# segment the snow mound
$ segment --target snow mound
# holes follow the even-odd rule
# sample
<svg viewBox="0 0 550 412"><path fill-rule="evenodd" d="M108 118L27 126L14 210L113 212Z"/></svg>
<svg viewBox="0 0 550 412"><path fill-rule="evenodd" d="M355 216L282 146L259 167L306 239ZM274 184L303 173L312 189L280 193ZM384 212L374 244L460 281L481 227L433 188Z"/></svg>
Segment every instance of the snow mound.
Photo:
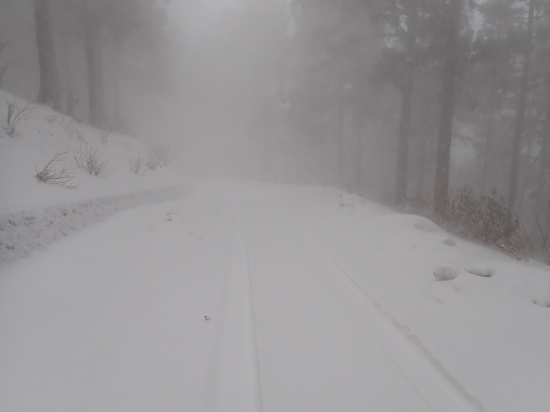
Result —
<svg viewBox="0 0 550 412"><path fill-rule="evenodd" d="M416 229L432 233L436 233L442 230L432 221L424 217L422 217L416 216L416 220L414 224L414 226Z"/></svg>
<svg viewBox="0 0 550 412"><path fill-rule="evenodd" d="M436 268L433 273L434 277L439 281L443 281L452 280L458 277L460 271L456 268L451 266L442 266L437 268Z"/></svg>
<svg viewBox="0 0 550 412"><path fill-rule="evenodd" d="M456 246L456 241L452 238L449 237L442 240L442 244L443 243L449 246Z"/></svg>
<svg viewBox="0 0 550 412"><path fill-rule="evenodd" d="M464 268L465 271L473 275L479 276L482 277L490 277L494 276L495 272L494 268L489 266L483 265L471 265Z"/></svg>

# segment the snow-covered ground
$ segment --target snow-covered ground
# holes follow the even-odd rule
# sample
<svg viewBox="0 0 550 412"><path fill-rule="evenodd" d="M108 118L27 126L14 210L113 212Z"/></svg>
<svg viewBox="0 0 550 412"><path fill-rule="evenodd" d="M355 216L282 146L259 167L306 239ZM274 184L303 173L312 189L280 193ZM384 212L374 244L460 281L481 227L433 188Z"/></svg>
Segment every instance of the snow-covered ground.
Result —
<svg viewBox="0 0 550 412"><path fill-rule="evenodd" d="M131 193L161 186L171 186L183 183L181 177L163 168L152 170L143 169L143 175L137 175L130 170L130 157L136 157L141 149L143 157L147 156L148 145L134 138L114 132L109 135L106 142L102 142L101 131L76 122L70 118L41 105L33 106L24 113L11 138L7 132L7 102L14 102L22 109L29 103L0 90L0 214L4 215L25 210L34 210L53 205L78 202L94 198ZM76 174L70 184L79 186L73 190L57 185L41 183L34 177L55 154L66 150L70 152L64 161L57 163L57 171L64 167L71 170ZM109 178L93 176L76 166L73 154L81 150L97 150L97 159L108 163L108 168L114 170Z"/></svg>
<svg viewBox="0 0 550 412"><path fill-rule="evenodd" d="M388 411L545 411L550 401L548 368L550 364L548 291L550 274L537 264L515 262L500 253L450 237L425 218L397 213L334 189L211 181L195 182L195 193L181 200L123 211L106 221L66 237L48 248L1 270L0 285L0 411L40 411L78 410L297 411L371 410ZM433 272L443 266L458 276L452 280L437 281Z"/></svg>
<svg viewBox="0 0 550 412"><path fill-rule="evenodd" d="M129 170L128 157L143 146L128 136L114 135L102 145L99 131L82 126L41 106L31 111L12 137L0 130L0 246L5 248L0 269L0 411L285 411L486 411L491 412L546 411L550 402L550 349L550 270L536 263L516 262L501 253L448 235L426 218L400 214L336 189L210 180L187 181L163 168L137 176ZM93 147L117 169L109 180L91 176L80 170L75 175L76 190L40 183L34 178L35 168L66 147L77 151L82 144Z"/></svg>
<svg viewBox="0 0 550 412"><path fill-rule="evenodd" d="M102 131L81 124L44 106L34 105L0 90L0 265L14 261L48 245L52 242L70 233L107 218L116 212L141 204L163 201L185 196L191 191L180 176L162 167L151 170L144 165L139 174L132 172L129 161L140 154L145 161L151 148L134 138L113 132L102 140ZM56 171L66 168L75 177L66 184L77 187L73 189L49 183L40 182L35 176L56 153L67 152L63 159L55 164ZM100 163L105 161L106 169L113 171L108 178L92 175L76 166L75 155L92 149ZM26 108L10 137L8 120L8 102L13 103L16 111Z"/></svg>

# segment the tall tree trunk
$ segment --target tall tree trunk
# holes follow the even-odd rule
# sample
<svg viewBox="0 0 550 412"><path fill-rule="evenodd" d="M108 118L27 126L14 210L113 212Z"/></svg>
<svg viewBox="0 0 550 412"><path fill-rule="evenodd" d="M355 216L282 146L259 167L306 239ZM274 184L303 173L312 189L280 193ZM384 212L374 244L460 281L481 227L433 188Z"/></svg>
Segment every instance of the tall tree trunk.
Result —
<svg viewBox="0 0 550 412"><path fill-rule="evenodd" d="M363 107L356 102L354 106L353 119L353 127L355 140L354 155L354 163L353 170L354 168L353 185L358 192L361 188L362 178L362 141L363 135L365 128L365 122L363 112Z"/></svg>
<svg viewBox="0 0 550 412"><path fill-rule="evenodd" d="M412 104L414 88L414 78L416 37L418 16L417 13L417 0L408 0L407 8L406 62L402 90L402 95L400 119L399 132L398 153L396 179L395 200L396 206L400 208L405 208L407 197L408 164L409 140L411 133Z"/></svg>
<svg viewBox="0 0 550 412"><path fill-rule="evenodd" d="M420 144L420 150L418 158L417 183L417 198L424 198L424 188L426 164L428 148L430 147L430 141L433 136L432 110L433 104L433 95L429 92L426 96L423 107L424 111L422 123L422 138Z"/></svg>
<svg viewBox="0 0 550 412"><path fill-rule="evenodd" d="M447 47L446 49L448 54L445 60L443 71L442 98L438 137L434 191L434 211L437 216L441 217L445 217L448 209L448 200L450 157L452 138L456 88L456 79L458 59L458 39L460 31L460 25L462 4L462 0L450 0L448 16Z"/></svg>
<svg viewBox="0 0 550 412"><path fill-rule="evenodd" d="M34 0L34 8L38 54L40 77L40 87L37 99L39 103L46 104L52 107L54 110L61 111L61 97L59 87L59 82L55 57L55 51L53 39L51 14L49 0Z"/></svg>
<svg viewBox="0 0 550 412"><path fill-rule="evenodd" d="M339 79L338 92L338 96L337 121L337 125L338 129L336 133L337 133L337 158L338 156L337 163L338 183L341 187L345 187L344 154L345 147L344 140L344 83L342 79Z"/></svg>
<svg viewBox="0 0 550 412"><path fill-rule="evenodd" d="M87 17L85 24L85 46L86 56L87 78L89 105L89 123L94 126L101 127L105 125L104 102L103 82L102 73L102 57L99 43L100 39L100 27L92 17Z"/></svg>
<svg viewBox="0 0 550 412"><path fill-rule="evenodd" d="M541 144L539 169L537 185L536 214L537 218L540 214L544 207L544 201L548 193L546 186L546 180L547 174L550 164L550 76L546 82L546 109L543 133Z"/></svg>
<svg viewBox="0 0 550 412"><path fill-rule="evenodd" d="M525 116L528 87L528 80L531 64L532 41L533 33L533 25L535 5L535 0L530 0L529 5L527 35L527 41L525 48L521 84L519 93L518 106L513 141L512 161L510 173L508 195L508 213L510 218L513 214L515 210L517 196L517 187L520 163L520 155Z"/></svg>
<svg viewBox="0 0 550 412"><path fill-rule="evenodd" d="M492 86L487 116L486 133L482 157L482 170L480 188L480 195L484 197L486 189L485 187L487 179L488 170L489 162L489 158L491 153L493 137L494 121L494 115L496 103L497 85L495 81Z"/></svg>

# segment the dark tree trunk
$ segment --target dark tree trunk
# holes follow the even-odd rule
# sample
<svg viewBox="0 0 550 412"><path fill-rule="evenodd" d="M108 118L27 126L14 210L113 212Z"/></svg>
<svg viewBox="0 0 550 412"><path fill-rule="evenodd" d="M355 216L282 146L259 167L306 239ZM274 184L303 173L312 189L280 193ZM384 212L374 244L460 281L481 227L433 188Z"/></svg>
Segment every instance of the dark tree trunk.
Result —
<svg viewBox="0 0 550 412"><path fill-rule="evenodd" d="M105 123L103 85L102 70L102 60L100 47L99 43L100 39L100 27L90 16L85 23L85 43L88 93L89 101L89 123L96 127L103 127Z"/></svg>
<svg viewBox="0 0 550 412"><path fill-rule="evenodd" d="M535 0L530 0L529 5L527 33L527 42L525 48L521 84L519 93L518 106L513 141L512 161L510 173L508 195L508 210L509 216L513 215L515 209L517 197L517 186L520 163L520 155L525 116L528 87L528 80L531 63L531 59Z"/></svg>
<svg viewBox="0 0 550 412"><path fill-rule="evenodd" d="M344 148L345 146L344 137L344 83L341 79L339 81L340 83L338 87L338 95L337 122L337 154L338 160L337 170L338 176L338 183L341 187L345 187L344 154Z"/></svg>
<svg viewBox="0 0 550 412"><path fill-rule="evenodd" d="M443 69L443 80L441 98L441 109L438 136L434 192L434 211L437 216L441 217L445 217L448 209L448 200L450 157L452 138L456 88L456 81L458 57L458 40L460 29L460 24L462 4L462 0L450 0L448 19L447 44L447 55Z"/></svg>
<svg viewBox="0 0 550 412"><path fill-rule="evenodd" d="M353 117L353 127L355 140L354 155L353 162L354 160L353 170L354 168L353 184L354 188L358 191L360 191L362 182L362 141L363 135L365 128L365 122L364 118L363 109L360 104L356 104L354 108Z"/></svg>
<svg viewBox="0 0 550 412"><path fill-rule="evenodd" d="M40 77L40 87L38 97L38 103L50 105L54 110L61 111L61 97L59 89L59 82L55 57L55 51L53 39L52 23L49 0L34 0L34 8L38 54Z"/></svg>
<svg viewBox="0 0 550 412"><path fill-rule="evenodd" d="M422 132L418 159L417 182L417 197L421 199L425 197L424 187L425 183L426 165L428 157L427 151L430 146L430 142L433 137L433 124L432 120L433 96L432 94L428 94L425 99L423 107L424 107L424 111L421 130Z"/></svg>
<svg viewBox="0 0 550 412"><path fill-rule="evenodd" d="M416 47L417 15L417 0L409 0L407 6L406 64L402 88L402 95L400 119L396 181L395 202L397 207L401 208L405 208L406 204L408 187L408 170L409 140L411 133L412 101L413 101L414 85L415 51Z"/></svg>
<svg viewBox="0 0 550 412"><path fill-rule="evenodd" d="M536 216L539 216L544 207L544 202L548 194L546 187L546 180L547 174L550 164L550 76L546 82L546 109L543 133L541 144L539 163L539 168L537 188Z"/></svg>
<svg viewBox="0 0 550 412"><path fill-rule="evenodd" d="M485 195L486 187L485 189L487 179L489 160L492 149L493 134L494 124L494 115L496 103L497 86L495 82L492 86L487 116L486 133L482 157L482 170L480 188L480 195L483 196Z"/></svg>

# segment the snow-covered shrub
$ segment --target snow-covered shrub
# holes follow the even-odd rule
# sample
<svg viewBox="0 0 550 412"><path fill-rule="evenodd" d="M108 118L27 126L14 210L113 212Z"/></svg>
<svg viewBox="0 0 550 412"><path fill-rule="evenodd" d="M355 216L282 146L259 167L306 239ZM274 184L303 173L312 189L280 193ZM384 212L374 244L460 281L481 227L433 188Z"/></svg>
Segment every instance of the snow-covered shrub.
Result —
<svg viewBox="0 0 550 412"><path fill-rule="evenodd" d="M464 187L450 197L447 216L454 231L473 239L477 239L492 244L499 244L510 240L513 233L517 231L520 227L517 217L509 218L506 203L502 197L497 195L496 190L492 190L490 196L484 196L477 198L471 188Z"/></svg>
<svg viewBox="0 0 550 412"><path fill-rule="evenodd" d="M487 243L498 247L512 258L520 260L534 259L545 261L550 264L550 239L537 220L537 228L533 230L527 230L516 216L509 217L505 200L493 189L490 195L476 198L472 190L464 187L450 198L447 216L447 225L450 230L460 235Z"/></svg>
<svg viewBox="0 0 550 412"><path fill-rule="evenodd" d="M140 149L137 153L131 156L130 155L129 161L130 167L132 172L138 175L142 175L145 173L146 169L146 159L143 153L142 149Z"/></svg>
<svg viewBox="0 0 550 412"><path fill-rule="evenodd" d="M109 178L112 174L116 168L110 168L108 161L101 160L97 154L97 148L89 147L85 149L80 148L78 152L73 153L73 156L78 167L86 171L90 174L96 176L104 178Z"/></svg>
<svg viewBox="0 0 550 412"><path fill-rule="evenodd" d="M153 170L159 167L165 166L173 159L172 151L169 147L163 144L159 143L153 143L148 147L147 154L146 165L149 169Z"/></svg>
<svg viewBox="0 0 550 412"><path fill-rule="evenodd" d="M57 168L57 164L65 160L69 155L70 153L67 149L63 152L56 152L47 164L39 172L37 167L35 178L36 177L39 182L48 183L59 185L70 189L74 189L78 188L78 185L74 185L69 182L73 179L75 173L70 169L63 166L59 171Z"/></svg>

